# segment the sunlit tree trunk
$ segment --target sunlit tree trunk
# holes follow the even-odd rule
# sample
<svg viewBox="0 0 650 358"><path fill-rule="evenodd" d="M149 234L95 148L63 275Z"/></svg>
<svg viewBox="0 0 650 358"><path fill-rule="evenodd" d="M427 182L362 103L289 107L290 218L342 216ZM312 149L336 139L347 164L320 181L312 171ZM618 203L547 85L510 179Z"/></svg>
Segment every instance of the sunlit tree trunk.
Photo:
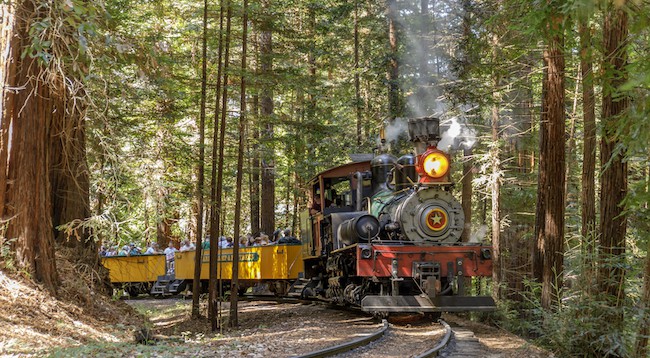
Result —
<svg viewBox="0 0 650 358"><path fill-rule="evenodd" d="M43 74L45 70L38 58L22 57L23 49L29 46L31 39L28 31L32 22L41 15L30 1L18 1L0 6L3 22L2 54L0 65L2 69L3 89L1 98L2 112L0 127L9 133L2 133L2 162L6 164L0 185L3 200L0 204L0 217L7 226L1 241L11 240L10 245L18 268L29 272L32 277L50 291L56 293L59 280L56 269L53 232L49 158L56 96L63 89L64 84L61 78L46 78Z"/></svg>

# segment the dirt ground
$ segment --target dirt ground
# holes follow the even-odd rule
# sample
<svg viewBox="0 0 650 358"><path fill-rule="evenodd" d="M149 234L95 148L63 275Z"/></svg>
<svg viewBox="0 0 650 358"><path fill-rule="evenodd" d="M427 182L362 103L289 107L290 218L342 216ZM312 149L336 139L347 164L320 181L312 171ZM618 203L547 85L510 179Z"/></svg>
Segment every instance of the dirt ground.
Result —
<svg viewBox="0 0 650 358"><path fill-rule="evenodd" d="M239 327L236 331L225 326L218 333L212 333L207 318L192 320L190 316L191 301L180 298L123 300L110 298L78 283L73 277L82 273L64 264L59 266L64 273L57 298L18 274L8 274L0 270L0 306L0 321L3 327L0 337L0 357L50 356L55 357L191 357L288 357L335 345L378 330L381 326L380 322L360 313L338 310L319 304L278 303L258 301L248 302L244 301L239 304ZM368 347L341 357L403 357L419 353L434 346L442 335L441 325L422 320L414 323L396 322L386 337ZM526 341L507 332L452 316L445 316L452 325L461 325L475 332L482 344L489 348L490 357L518 358L551 356ZM133 334L144 327L155 334L156 343L148 345L135 343ZM229 304L223 303L221 309L223 323L228 320ZM201 309L204 316L207 310L203 301Z"/></svg>

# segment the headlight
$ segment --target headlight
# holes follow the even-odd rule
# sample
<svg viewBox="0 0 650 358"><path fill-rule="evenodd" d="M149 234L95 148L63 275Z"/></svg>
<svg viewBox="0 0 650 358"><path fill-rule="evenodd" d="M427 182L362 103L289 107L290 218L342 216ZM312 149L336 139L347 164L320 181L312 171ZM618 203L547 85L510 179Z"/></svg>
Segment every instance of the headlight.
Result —
<svg viewBox="0 0 650 358"><path fill-rule="evenodd" d="M435 179L439 179L445 177L449 170L449 160L446 154L434 148L429 148L425 153L421 155L420 167L423 173L431 178Z"/></svg>

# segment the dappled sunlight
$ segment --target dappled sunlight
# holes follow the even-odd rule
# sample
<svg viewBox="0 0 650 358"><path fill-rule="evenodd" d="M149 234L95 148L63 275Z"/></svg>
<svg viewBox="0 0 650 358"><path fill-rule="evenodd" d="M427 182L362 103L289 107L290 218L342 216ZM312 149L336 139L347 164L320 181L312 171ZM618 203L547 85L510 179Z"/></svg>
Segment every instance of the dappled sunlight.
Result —
<svg viewBox="0 0 650 358"><path fill-rule="evenodd" d="M109 326L106 321L101 323L89 314L92 307L82 308L71 303L59 300L37 286L26 282L19 278L11 277L4 272L0 271L0 303L6 309L0 310L0 321L4 322L2 333L0 337L0 355L33 352L57 346L62 347L81 344L90 341L117 342L123 339L116 334L129 334L125 325L119 333ZM102 318L108 319L115 316L112 314L105 314Z"/></svg>

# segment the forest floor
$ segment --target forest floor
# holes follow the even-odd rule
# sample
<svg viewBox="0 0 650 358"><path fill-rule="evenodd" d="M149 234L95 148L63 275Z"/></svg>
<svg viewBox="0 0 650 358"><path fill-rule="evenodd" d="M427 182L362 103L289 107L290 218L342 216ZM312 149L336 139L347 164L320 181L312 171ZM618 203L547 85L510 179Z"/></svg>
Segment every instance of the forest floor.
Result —
<svg viewBox="0 0 650 358"><path fill-rule="evenodd" d="M65 250L57 250L57 269L60 281L56 297L39 285L34 284L27 273L6 268L0 270L0 323L1 327L0 340L0 357L29 356L43 356L47 350L57 347L77 346L97 342L120 342L130 339L133 330L144 325L147 319L124 302L112 298L99 292L99 287L93 287L92 281L96 281L97 273L88 269L88 265L74 265L66 258Z"/></svg>
<svg viewBox="0 0 650 358"><path fill-rule="evenodd" d="M25 274L0 272L0 322L2 329L0 336L0 357L52 356L57 357L180 357L285 357L306 353L347 341L352 337L364 335L377 330L381 324L367 316L357 313L333 309L321 304L305 304L244 301L239 303L239 328L235 330L225 327L217 333L211 333L208 318L190 319L191 300L181 298L120 300L102 295L80 283L79 276L87 275L80 266L74 266L65 260L56 260L62 282L56 298L27 278ZM486 357L498 358L547 357L552 355L508 332L450 315L444 318L453 325L461 325L475 332L476 336L487 349ZM401 357L417 348L420 352L434 346L443 333L441 326L435 323L423 321L408 324L398 323L391 327L391 339L386 348L375 349L365 355L375 357ZM146 345L135 343L134 333L146 327L154 334L155 344ZM229 306L225 302L221 308L223 322L227 322ZM205 315L207 308L203 300L200 311Z"/></svg>

